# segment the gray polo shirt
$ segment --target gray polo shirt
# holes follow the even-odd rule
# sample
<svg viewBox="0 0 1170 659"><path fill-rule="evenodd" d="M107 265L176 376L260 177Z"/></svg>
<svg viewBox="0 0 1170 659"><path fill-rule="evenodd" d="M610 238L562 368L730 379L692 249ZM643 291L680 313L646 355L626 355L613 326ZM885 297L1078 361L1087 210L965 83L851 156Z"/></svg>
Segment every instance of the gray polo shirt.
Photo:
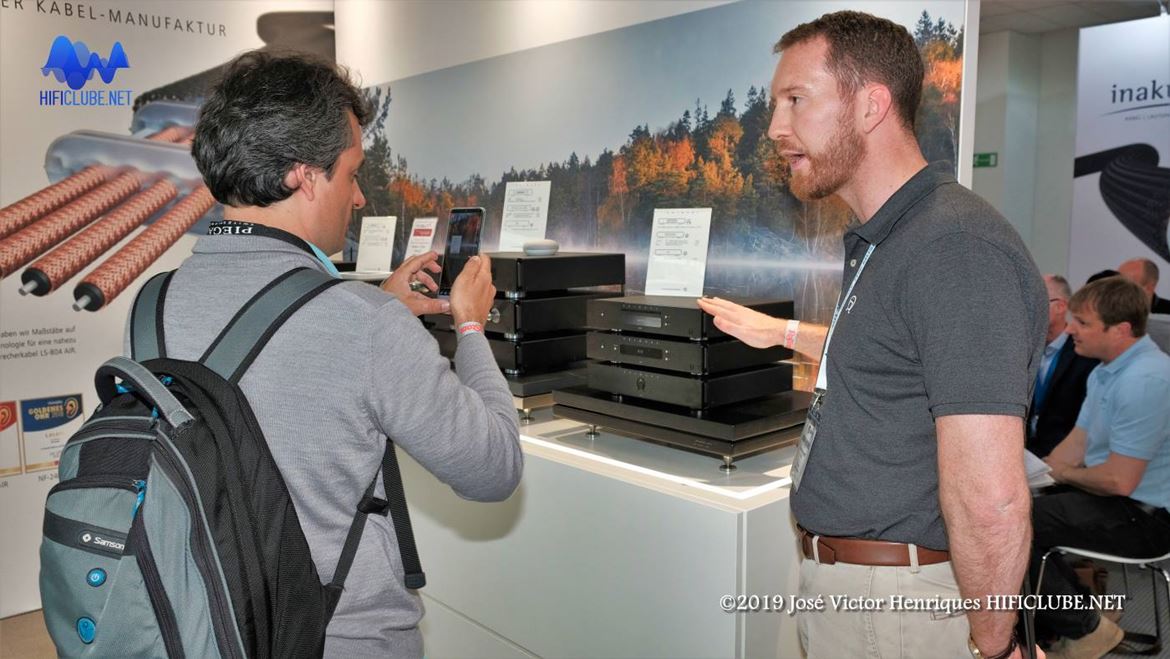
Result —
<svg viewBox="0 0 1170 659"><path fill-rule="evenodd" d="M918 172L867 221L844 235L846 260L842 291L847 289L870 244L876 247L838 321L827 358L827 391L820 426L798 491L792 495L792 510L799 524L816 534L906 542L940 550L949 547L938 498L936 417L973 413L1024 417L1044 345L1047 326L1047 293L1042 278L1018 234L994 208L955 181L946 165L933 164Z"/></svg>

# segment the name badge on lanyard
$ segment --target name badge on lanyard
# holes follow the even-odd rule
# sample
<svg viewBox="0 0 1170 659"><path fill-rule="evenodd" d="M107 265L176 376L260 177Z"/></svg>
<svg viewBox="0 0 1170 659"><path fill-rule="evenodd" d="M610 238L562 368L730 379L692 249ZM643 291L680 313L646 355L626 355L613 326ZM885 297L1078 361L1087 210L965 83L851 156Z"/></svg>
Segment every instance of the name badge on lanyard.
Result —
<svg viewBox="0 0 1170 659"><path fill-rule="evenodd" d="M821 410L827 390L827 357L830 344L841 313L847 303L862 272L875 249L875 245L870 244L847 290L839 296L825 341L818 370L818 374L813 397L799 441L795 457L790 472L793 492L797 491L821 421Z"/></svg>

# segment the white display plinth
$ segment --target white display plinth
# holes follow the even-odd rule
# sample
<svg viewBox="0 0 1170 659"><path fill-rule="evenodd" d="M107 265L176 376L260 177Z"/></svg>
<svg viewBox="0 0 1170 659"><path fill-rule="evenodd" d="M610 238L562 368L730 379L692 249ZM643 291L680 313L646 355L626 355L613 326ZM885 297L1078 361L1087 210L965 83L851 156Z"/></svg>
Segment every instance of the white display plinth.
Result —
<svg viewBox="0 0 1170 659"><path fill-rule="evenodd" d="M402 470L420 555L429 584L421 591L427 611L421 626L429 659L491 657L800 657L795 618L777 612L725 613L719 606L724 595L792 596L798 591L797 547L788 504L788 470L794 449L790 447L737 461L738 469L727 476L719 470L720 460L602 432L596 439L588 439L585 425L553 418L547 409L521 431L526 470L518 491L505 503L485 504L464 501L402 453Z"/></svg>

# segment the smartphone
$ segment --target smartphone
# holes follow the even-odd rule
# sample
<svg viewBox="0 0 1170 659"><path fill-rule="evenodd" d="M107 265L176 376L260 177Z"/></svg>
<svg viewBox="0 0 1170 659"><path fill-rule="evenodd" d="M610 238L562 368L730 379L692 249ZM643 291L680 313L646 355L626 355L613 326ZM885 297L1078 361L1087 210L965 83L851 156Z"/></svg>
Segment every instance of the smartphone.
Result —
<svg viewBox="0 0 1170 659"><path fill-rule="evenodd" d="M440 294L448 294L454 282L470 258L480 253L480 241L484 223L485 209L481 207L452 208L448 216L447 234L440 280Z"/></svg>

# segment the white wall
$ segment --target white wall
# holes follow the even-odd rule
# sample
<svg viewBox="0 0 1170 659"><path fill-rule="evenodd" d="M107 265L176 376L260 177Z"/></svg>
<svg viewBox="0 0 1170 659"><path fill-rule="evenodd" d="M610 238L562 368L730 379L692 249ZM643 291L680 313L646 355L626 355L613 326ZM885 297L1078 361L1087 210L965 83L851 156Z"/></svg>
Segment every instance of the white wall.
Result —
<svg viewBox="0 0 1170 659"><path fill-rule="evenodd" d="M974 169L973 189L990 202L1005 216L1029 243L1034 232L1034 193L1035 189L1038 98L1040 94L1040 38L1006 31L983 35L980 41L979 72L977 83L977 106L974 151L998 153L998 166Z"/></svg>
<svg viewBox="0 0 1170 659"><path fill-rule="evenodd" d="M479 0L451 0L443 2L428 0L347 0L335 4L336 31L346 37L337 41L337 61L357 70L366 85L380 84L457 65L724 4L729 0L643 0L639 2L597 2L593 0L514 0L499 2L483 2ZM391 57L371 57L376 44L380 53L394 53Z"/></svg>
<svg viewBox="0 0 1170 659"><path fill-rule="evenodd" d="M1040 87L1036 144L1036 166L1033 225L1029 245L1042 272L1066 273L1068 269L1069 232L1073 194L1073 164L1075 156L1076 118L1076 74L1078 30L1070 29L1046 34L1041 40ZM1072 282L1075 287L1083 282Z"/></svg>
<svg viewBox="0 0 1170 659"><path fill-rule="evenodd" d="M979 153L994 152L1003 155L1006 117L1010 32L998 32L982 36L979 40L978 73L976 84L976 102L974 152ZM1008 163L1006 159L994 168L974 168L972 178L972 189L1003 213L1004 178L1003 173ZM1011 215L1004 213L1012 220ZM1015 224L1018 230L1021 225Z"/></svg>
<svg viewBox="0 0 1170 659"><path fill-rule="evenodd" d="M974 169L973 188L1005 215L1025 240L1042 272L1066 273L1068 269L1069 226L1072 198L1076 105L1077 28L1033 35L1005 31L981 35L978 61L977 104L974 151L999 153L999 167ZM1083 282L1071 282L1074 287Z"/></svg>

